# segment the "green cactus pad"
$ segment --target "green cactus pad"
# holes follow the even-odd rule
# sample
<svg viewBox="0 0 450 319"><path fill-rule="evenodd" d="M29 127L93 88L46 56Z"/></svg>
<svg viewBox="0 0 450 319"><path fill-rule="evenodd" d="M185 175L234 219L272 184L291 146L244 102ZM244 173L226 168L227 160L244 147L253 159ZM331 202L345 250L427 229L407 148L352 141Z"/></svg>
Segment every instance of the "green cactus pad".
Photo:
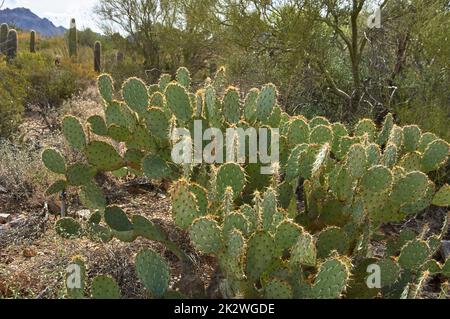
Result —
<svg viewBox="0 0 450 319"><path fill-rule="evenodd" d="M145 155L142 151L134 149L128 149L124 155L124 162L125 160L127 166L131 167L134 169L140 170L142 159L143 159Z"/></svg>
<svg viewBox="0 0 450 319"><path fill-rule="evenodd" d="M378 165L372 167L366 172L361 181L361 185L364 190L371 192L382 192L386 190L391 188L393 179L391 171L384 166Z"/></svg>
<svg viewBox="0 0 450 319"><path fill-rule="evenodd" d="M98 90L105 102L110 103L113 101L114 89L114 82L111 76L107 74L103 74L99 76L97 80Z"/></svg>
<svg viewBox="0 0 450 319"><path fill-rule="evenodd" d="M100 116L96 115L89 117L89 119L87 120L90 126L91 131L96 134L100 136L105 136L108 134L108 130L104 119Z"/></svg>
<svg viewBox="0 0 450 319"><path fill-rule="evenodd" d="M241 112L240 98L238 89L230 86L227 90L223 99L223 111L224 117L227 122L231 124L235 124L239 121L241 116L240 112Z"/></svg>
<svg viewBox="0 0 450 319"><path fill-rule="evenodd" d="M257 232L248 240L247 249L246 272L249 279L253 281L257 281L270 267L275 258L276 254L276 249L275 245L274 240L270 234L263 232Z"/></svg>
<svg viewBox="0 0 450 319"><path fill-rule="evenodd" d="M105 209L104 216L105 221L108 226L112 229L118 232L126 232L131 231L133 230L133 226L132 224L125 213L122 209L116 206L110 206Z"/></svg>
<svg viewBox="0 0 450 319"><path fill-rule="evenodd" d="M155 107L151 107L146 114L146 121L147 127L154 136L161 139L169 139L169 134L170 124L168 119L162 109Z"/></svg>
<svg viewBox="0 0 450 319"><path fill-rule="evenodd" d="M93 299L106 299L110 300L115 299L120 299L121 297L120 288L112 277L105 275L101 275L94 278L92 282L91 290L91 294Z"/></svg>
<svg viewBox="0 0 450 319"><path fill-rule="evenodd" d="M394 261L391 259L383 259L379 261L378 260L377 264L380 268L381 282L381 287L387 287L394 284L399 278L400 274L400 268L398 264Z"/></svg>
<svg viewBox="0 0 450 319"><path fill-rule="evenodd" d="M132 222L133 228L136 234L150 240L163 242L168 240L167 236L162 228L158 225L149 220L142 216L138 215L132 215Z"/></svg>
<svg viewBox="0 0 450 319"><path fill-rule="evenodd" d="M153 297L157 298L161 298L166 292L168 288L170 277L170 270L169 266L165 260L159 255L153 251L148 249L143 249L137 254L135 262L137 277L142 282L146 289L150 292Z"/></svg>
<svg viewBox="0 0 450 319"><path fill-rule="evenodd" d="M89 239L95 242L103 243L107 243L112 240L113 236L112 231L108 228L101 225L92 223L90 222L87 226L87 227L86 231Z"/></svg>
<svg viewBox="0 0 450 319"><path fill-rule="evenodd" d="M86 149L86 156L90 164L103 171L114 171L121 168L125 166L125 163L113 146L104 142L97 141L93 141L89 143Z"/></svg>
<svg viewBox="0 0 450 319"><path fill-rule="evenodd" d="M165 93L167 102L169 108L178 120L183 122L187 122L192 118L194 111L190 101L189 96L185 89L181 86L174 83L172 83L167 86Z"/></svg>
<svg viewBox="0 0 450 319"><path fill-rule="evenodd" d="M391 168L396 164L398 156L398 149L396 145L388 143L388 144L385 149L383 155L381 162L383 165L389 167L387 168Z"/></svg>
<svg viewBox="0 0 450 319"><path fill-rule="evenodd" d="M329 121L329 120L322 116L315 116L309 123L309 124L312 130L314 128L317 126L321 125L326 126L330 126L331 124Z"/></svg>
<svg viewBox="0 0 450 319"><path fill-rule="evenodd" d="M134 131L136 124L136 117L134 112L130 110L128 106L122 103L116 102L114 101L107 107L105 111L106 125L109 126L114 124L121 127L128 128L129 131Z"/></svg>
<svg viewBox="0 0 450 319"><path fill-rule="evenodd" d="M337 122L339 123L334 123L331 125L332 133L333 131L332 151L335 155L339 153L340 143L341 138L345 136L348 136L348 131L344 124Z"/></svg>
<svg viewBox="0 0 450 319"><path fill-rule="evenodd" d="M194 194L190 191L188 182L184 180L180 180L173 184L171 191L172 201L172 215L176 225L184 229L186 229L191 225L194 220L200 216L199 210L196 199Z"/></svg>
<svg viewBox="0 0 450 319"><path fill-rule="evenodd" d="M350 200L353 196L353 191L355 187L355 183L353 179L348 171L344 166L336 173L336 179L331 183L331 187L333 191L336 195L339 200L344 201Z"/></svg>
<svg viewBox="0 0 450 319"><path fill-rule="evenodd" d="M381 159L381 152L380 148L377 144L373 143L371 143L366 147L367 163L367 167L371 167L379 164Z"/></svg>
<svg viewBox="0 0 450 319"><path fill-rule="evenodd" d="M77 221L72 218L68 217L64 218L62 218L58 220L55 224L55 230L57 234L64 238L77 238L81 236L83 231L81 225Z"/></svg>
<svg viewBox="0 0 450 319"><path fill-rule="evenodd" d="M258 96L256 103L256 116L259 121L265 121L271 114L276 103L277 95L278 94L275 85L271 84L266 84L261 90Z"/></svg>
<svg viewBox="0 0 450 319"><path fill-rule="evenodd" d="M148 106L149 106L149 98L146 85L143 81L139 79L134 77L135 78L130 78L123 84L122 89L122 94L125 101L130 108L141 116L144 116Z"/></svg>
<svg viewBox="0 0 450 319"><path fill-rule="evenodd" d="M241 206L239 211L240 211L243 216L245 217L248 222L249 232L254 232L258 226L260 222L259 217L255 210L250 206L246 204L242 206Z"/></svg>
<svg viewBox="0 0 450 319"><path fill-rule="evenodd" d="M237 197L243 190L245 186L245 177L244 170L238 164L232 163L228 163L223 165L218 169L216 177L216 185L217 189L216 190L218 194L225 194L226 187L231 187L233 191L234 196Z"/></svg>
<svg viewBox="0 0 450 319"><path fill-rule="evenodd" d="M206 189L199 185L194 183L190 183L189 188L190 192L192 192L195 196L200 215L202 216L207 214L208 210L208 200L207 195L208 197L207 191Z"/></svg>
<svg viewBox="0 0 450 319"><path fill-rule="evenodd" d="M253 88L247 93L244 104L244 116L245 120L249 123L252 123L256 121L256 104L259 94L259 90L255 88Z"/></svg>
<svg viewBox="0 0 450 319"><path fill-rule="evenodd" d="M313 298L322 299L335 299L340 297L345 289L349 278L349 271L347 265L342 261L336 258L334 258L325 261L320 267L311 291Z"/></svg>
<svg viewBox="0 0 450 319"><path fill-rule="evenodd" d="M346 162L346 167L352 177L357 178L361 178L364 174L366 170L367 166L367 158L366 151L363 145L359 144L355 144L350 147L347 157Z"/></svg>
<svg viewBox="0 0 450 319"><path fill-rule="evenodd" d="M426 191L428 187L428 183L429 181L427 175L421 172L416 171L409 173L394 183L393 190L391 196L392 201L399 204L412 203L416 201L421 198Z"/></svg>
<svg viewBox="0 0 450 319"><path fill-rule="evenodd" d="M402 247L400 255L398 259L398 262L403 269L408 270L415 270L419 268L429 257L430 253L430 249L425 241L417 240L417 239L407 243Z"/></svg>
<svg viewBox="0 0 450 319"><path fill-rule="evenodd" d="M268 188L265 192L263 196L262 207L262 225L264 230L269 230L272 228L274 221L274 216L277 212L277 194L275 190L271 188Z"/></svg>
<svg viewBox="0 0 450 319"><path fill-rule="evenodd" d="M400 209L400 213L408 215L416 214L422 211L431 205L436 190L433 182L429 180L428 182L428 186L424 193L419 195L419 197L412 202L403 205Z"/></svg>
<svg viewBox="0 0 450 319"><path fill-rule="evenodd" d="M239 230L235 229L234 228L227 236L226 247L226 251L227 255L233 258L239 258L243 255L246 244L245 239L243 235Z"/></svg>
<svg viewBox="0 0 450 319"><path fill-rule="evenodd" d="M302 144L297 146L291 151L290 155L286 164L286 181L289 182L293 181L294 179L299 177L300 172L299 171L299 166L298 164L300 159L301 153L306 151L308 149L308 145L306 144Z"/></svg>
<svg viewBox="0 0 450 319"><path fill-rule="evenodd" d="M207 254L217 253L223 247L222 232L217 222L209 217L202 217L196 220L195 220L189 230L189 234L192 242L195 247L200 251Z"/></svg>
<svg viewBox="0 0 450 319"><path fill-rule="evenodd" d="M408 126L404 126L403 128L404 142L403 140L404 146L404 151L407 152L412 152L416 151L418 145L422 134L420 128L416 125L410 125Z"/></svg>
<svg viewBox="0 0 450 319"><path fill-rule="evenodd" d="M350 242L348 237L346 233L340 228L336 227L329 227L320 232L317 239L317 254L318 258L326 258L332 253L330 252L336 251L340 254L346 254L348 251L350 246Z"/></svg>
<svg viewBox="0 0 450 319"><path fill-rule="evenodd" d="M312 267L316 265L317 259L317 253L316 244L313 236L308 233L304 232L298 237L291 251L291 256L290 261L291 267L295 269L299 265L310 266Z"/></svg>
<svg viewBox="0 0 450 319"><path fill-rule="evenodd" d="M378 136L378 144L381 145L385 145L387 142L391 131L394 125L394 121L393 117L391 113L389 113L386 117L383 124L382 128L379 135Z"/></svg>
<svg viewBox="0 0 450 319"><path fill-rule="evenodd" d="M88 183L83 185L79 194L80 200L82 204L88 208L93 210L97 209L103 211L106 206L106 200L105 196L100 188L96 185L92 183Z"/></svg>
<svg viewBox="0 0 450 319"><path fill-rule="evenodd" d="M442 140L438 139L430 143L423 153L422 162L422 170L426 173L437 169L446 163L450 150L450 144Z"/></svg>
<svg viewBox="0 0 450 319"><path fill-rule="evenodd" d="M399 165L404 168L406 172L416 171L421 170L421 166L422 156L419 152L410 152L412 153L408 153L401 158L399 162Z"/></svg>
<svg viewBox="0 0 450 319"><path fill-rule="evenodd" d="M417 151L421 153L424 153L429 144L430 144L434 141L440 139L434 134L429 132L425 132L427 133L422 134L421 139L420 137L419 143L417 147Z"/></svg>
<svg viewBox="0 0 450 319"><path fill-rule="evenodd" d="M351 147L351 146L360 142L360 138L358 137L354 137L344 136L340 138L339 146L339 150L336 154L337 158L341 160L345 159L349 150Z"/></svg>
<svg viewBox="0 0 450 319"><path fill-rule="evenodd" d="M268 299L292 299L293 297L293 291L291 286L285 281L278 279L275 278L270 281L265 287L265 298Z"/></svg>
<svg viewBox="0 0 450 319"><path fill-rule="evenodd" d="M42 154L42 160L45 166L51 171L58 174L65 174L66 166L65 161L61 154L57 151L53 149L46 149Z"/></svg>
<svg viewBox="0 0 450 319"><path fill-rule="evenodd" d="M148 86L148 96L152 97L155 93L159 93L161 92L159 84L152 84Z"/></svg>
<svg viewBox="0 0 450 319"><path fill-rule="evenodd" d="M309 143L310 139L310 130L309 126L305 120L301 118L297 118L297 119L292 120L289 125L288 134L287 136L289 145L294 146L299 145L305 143Z"/></svg>
<svg viewBox="0 0 450 319"><path fill-rule="evenodd" d="M371 142L375 141L376 134L377 132L377 128L375 124L372 120L368 119L361 119L356 125L354 130L354 134L355 136L364 137L367 133L368 139L368 141Z"/></svg>
<svg viewBox="0 0 450 319"><path fill-rule="evenodd" d="M401 249L406 243L415 239L417 235L416 234L413 230L407 228L400 231L398 238L393 238L388 240L386 247L386 255L389 256L395 256L399 253Z"/></svg>
<svg viewBox="0 0 450 319"><path fill-rule="evenodd" d="M321 125L317 125L311 130L310 137L310 142L314 144L323 144L327 143L331 144L333 140L333 134L332 129L328 126Z"/></svg>
<svg viewBox="0 0 450 319"><path fill-rule="evenodd" d="M242 213L238 212L232 212L224 217L223 228L223 233L226 235L230 233L234 229L236 229L240 231L244 234L248 234L249 232L249 226L250 228L249 222L245 216Z"/></svg>
<svg viewBox="0 0 450 319"><path fill-rule="evenodd" d="M73 148L80 151L84 149L86 145L86 137L83 128L78 119L72 116L66 116L63 121L62 128L63 134L69 145Z"/></svg>
<svg viewBox="0 0 450 319"><path fill-rule="evenodd" d="M176 75L176 81L181 85L187 89L191 88L190 87L191 77L190 73L188 69L184 67L181 67L177 70Z"/></svg>
<svg viewBox="0 0 450 319"><path fill-rule="evenodd" d="M47 197L48 196L53 195L62 191L67 188L67 182L63 180L59 180L55 182L50 186L49 186L45 193Z"/></svg>
<svg viewBox="0 0 450 319"><path fill-rule="evenodd" d="M129 128L119 126L114 124L113 124L108 127L108 136L112 138L114 140L120 142L126 142L130 140L132 136L132 133L127 129Z"/></svg>
<svg viewBox="0 0 450 319"><path fill-rule="evenodd" d="M388 143L388 144L392 144L396 146L398 150L402 150L403 146L404 138L403 129L400 127L396 125L394 125L389 136Z"/></svg>
<svg viewBox="0 0 450 319"><path fill-rule="evenodd" d="M289 220L284 220L276 227L275 238L274 237L276 248L277 253L280 257L285 250L290 250L297 242L300 235L303 231L302 228L295 223Z"/></svg>
<svg viewBox="0 0 450 319"><path fill-rule="evenodd" d="M160 156L151 154L143 159L142 166L145 176L151 179L158 180L162 179L167 178L171 175L171 169L167 162L163 160Z"/></svg>
<svg viewBox="0 0 450 319"><path fill-rule="evenodd" d="M300 153L298 164L298 168L299 170L300 176L306 179L310 179L312 175L312 170L317 158L317 156L321 149L322 149L320 145L312 144L310 144L305 151Z"/></svg>
<svg viewBox="0 0 450 319"><path fill-rule="evenodd" d="M81 186L90 183L96 174L96 169L92 167L85 164L79 163L75 163L77 164L72 165L67 168L66 177L69 184L73 186Z"/></svg>
<svg viewBox="0 0 450 319"><path fill-rule="evenodd" d="M165 109L166 105L166 103L165 96L160 92L154 92L154 93L150 95L150 100L149 104L151 107L155 107L163 109Z"/></svg>
<svg viewBox="0 0 450 319"><path fill-rule="evenodd" d="M443 185L441 188L434 196L433 201L432 199L432 204L436 206L441 206L443 207L450 206L450 185L448 184Z"/></svg>
<svg viewBox="0 0 450 319"><path fill-rule="evenodd" d="M169 84L170 84L172 80L172 76L169 74L162 74L159 79L159 90L162 92L164 92Z"/></svg>

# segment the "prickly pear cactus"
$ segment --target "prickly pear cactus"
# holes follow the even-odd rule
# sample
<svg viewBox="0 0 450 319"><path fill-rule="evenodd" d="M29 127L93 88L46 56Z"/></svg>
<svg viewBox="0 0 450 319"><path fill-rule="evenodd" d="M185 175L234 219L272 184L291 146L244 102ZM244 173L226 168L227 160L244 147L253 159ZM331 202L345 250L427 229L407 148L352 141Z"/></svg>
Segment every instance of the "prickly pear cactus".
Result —
<svg viewBox="0 0 450 319"><path fill-rule="evenodd" d="M87 237L99 242L115 240L131 242L140 237L161 243L183 262L192 266L192 260L168 235L157 222L110 205L95 177L98 173L110 172L114 175L146 178L150 181L170 183L171 217L176 227L190 242L197 255L208 255L217 261L221 292L225 298L373 298L377 296L386 298L419 297L428 275L448 276L449 261L441 264L433 258L448 227L445 221L441 234L419 235L405 229L394 239L380 231L382 225L391 222L402 222L420 213L432 205L446 207L450 205L449 186L431 178L441 174L448 160L449 144L432 133L424 132L415 125L401 127L395 124L393 116L389 113L380 127L369 119L362 119L352 129L319 116L309 120L302 116L290 116L278 105L276 88L272 83L245 93L227 84L225 69L221 68L213 79L206 80L204 86L193 93L190 72L180 67L174 77L164 73L158 82L150 85L137 78L126 79L120 92L115 92L113 79L104 73L98 77L98 88L104 104L104 114L92 115L86 124L71 116L64 118L62 131L68 145L77 152L78 163L69 161L69 157L51 148L42 153L43 164L60 178L46 191L50 195L66 190L78 190L81 204L93 212L87 223L70 218L60 219L56 224L57 233L66 238ZM272 175L261 174L262 163L250 163L252 152L244 153L245 163L229 159L224 163L202 163L193 161L196 150L187 156L187 162L180 163L173 158L175 151L195 150L188 145L195 139L194 120L203 124L202 135L209 127L224 131L230 128L279 128L279 162L271 163ZM155 252L145 249L136 256L136 274L152 298L170 298L174 293L169 290L170 271L167 262ZM115 297L119 296L117 286L107 277L99 277L93 284L91 297ZM387 242L386 253L374 259L371 245L374 238L379 242ZM212 155L225 154L225 145L215 138L213 143L206 145ZM380 270L382 274L380 282L373 278L375 288L368 288L369 269ZM188 137L174 137L175 127L184 132Z"/></svg>

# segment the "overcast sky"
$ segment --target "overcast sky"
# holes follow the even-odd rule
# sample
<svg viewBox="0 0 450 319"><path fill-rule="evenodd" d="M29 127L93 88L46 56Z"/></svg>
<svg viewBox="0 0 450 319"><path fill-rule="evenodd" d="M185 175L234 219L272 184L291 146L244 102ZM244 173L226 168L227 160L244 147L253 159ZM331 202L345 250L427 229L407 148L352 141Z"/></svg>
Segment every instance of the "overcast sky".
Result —
<svg viewBox="0 0 450 319"><path fill-rule="evenodd" d="M73 17L77 19L77 27L81 29L89 27L96 31L99 31L96 21L96 17L92 14L92 9L98 1L96 0L6 0L4 6L9 8L22 7L28 8L42 18L47 18L53 22L57 26L63 26L67 28L69 27L70 19Z"/></svg>

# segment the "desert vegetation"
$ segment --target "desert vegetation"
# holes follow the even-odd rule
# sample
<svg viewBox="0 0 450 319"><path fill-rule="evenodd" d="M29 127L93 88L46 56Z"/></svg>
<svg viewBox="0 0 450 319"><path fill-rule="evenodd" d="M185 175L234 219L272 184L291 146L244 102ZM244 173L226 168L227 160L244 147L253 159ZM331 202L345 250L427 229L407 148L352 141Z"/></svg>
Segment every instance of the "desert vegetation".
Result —
<svg viewBox="0 0 450 319"><path fill-rule="evenodd" d="M95 13L101 18L103 34L78 29L74 18L65 36L49 38L2 24L0 45L0 298L253 298L286 299L385 298L448 298L448 279L450 275L448 213L450 198L448 161L449 149L449 9L447 1L215 1L176 1L166 4L155 1L99 0ZM80 285L71 285L76 274ZM230 147L238 155L229 156Z"/></svg>

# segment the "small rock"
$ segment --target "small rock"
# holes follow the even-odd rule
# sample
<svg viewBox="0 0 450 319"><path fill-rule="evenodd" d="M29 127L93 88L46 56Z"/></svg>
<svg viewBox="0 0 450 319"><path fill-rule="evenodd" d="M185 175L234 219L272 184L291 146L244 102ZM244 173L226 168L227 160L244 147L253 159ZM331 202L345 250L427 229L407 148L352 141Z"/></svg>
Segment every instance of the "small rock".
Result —
<svg viewBox="0 0 450 319"><path fill-rule="evenodd" d="M450 240L443 240L441 244L441 252L442 256L446 261L450 256Z"/></svg>
<svg viewBox="0 0 450 319"><path fill-rule="evenodd" d="M6 188L4 188L4 187L0 185L0 193L2 193L6 194L7 192Z"/></svg>
<svg viewBox="0 0 450 319"><path fill-rule="evenodd" d="M91 214L90 210L80 210L76 212L76 217L77 217L84 220L88 220Z"/></svg>
<svg viewBox="0 0 450 319"><path fill-rule="evenodd" d="M11 216L10 214L6 214L2 213L1 215L0 213L0 224L5 224L11 220Z"/></svg>
<svg viewBox="0 0 450 319"><path fill-rule="evenodd" d="M23 256L27 258L31 258L36 256L37 254L35 250L29 247L25 248L24 248L23 252Z"/></svg>

